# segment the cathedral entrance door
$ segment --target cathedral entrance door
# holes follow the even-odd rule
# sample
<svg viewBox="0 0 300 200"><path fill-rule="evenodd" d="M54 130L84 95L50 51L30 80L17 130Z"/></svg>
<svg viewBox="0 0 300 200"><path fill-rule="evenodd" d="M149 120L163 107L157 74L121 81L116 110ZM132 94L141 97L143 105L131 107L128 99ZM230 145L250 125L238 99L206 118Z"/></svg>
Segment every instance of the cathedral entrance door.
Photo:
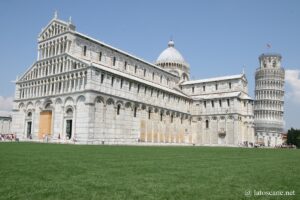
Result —
<svg viewBox="0 0 300 200"><path fill-rule="evenodd" d="M51 135L52 117L52 111L42 111L40 114L39 130L39 134L38 135L39 139L43 139L47 136L48 138L48 135Z"/></svg>
<svg viewBox="0 0 300 200"><path fill-rule="evenodd" d="M31 136L32 122L30 121L28 122L27 123L27 138L30 138L31 140Z"/></svg>
<svg viewBox="0 0 300 200"><path fill-rule="evenodd" d="M72 120L66 120L66 135L67 139L71 139L72 135Z"/></svg>

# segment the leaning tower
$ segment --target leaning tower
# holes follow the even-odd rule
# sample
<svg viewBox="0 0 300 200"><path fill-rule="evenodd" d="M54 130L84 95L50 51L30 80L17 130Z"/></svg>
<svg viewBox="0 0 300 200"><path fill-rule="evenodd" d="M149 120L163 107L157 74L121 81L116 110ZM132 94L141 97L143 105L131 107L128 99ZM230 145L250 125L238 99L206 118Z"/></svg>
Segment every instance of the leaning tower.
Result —
<svg viewBox="0 0 300 200"><path fill-rule="evenodd" d="M282 144L281 134L283 130L284 123L283 119L284 107L283 109L284 101L284 84L285 72L281 65L281 55L277 54L262 54L259 58L260 67L256 70L255 77L255 105L254 109L255 117L255 131L256 139L257 143L262 144L266 146L274 146Z"/></svg>

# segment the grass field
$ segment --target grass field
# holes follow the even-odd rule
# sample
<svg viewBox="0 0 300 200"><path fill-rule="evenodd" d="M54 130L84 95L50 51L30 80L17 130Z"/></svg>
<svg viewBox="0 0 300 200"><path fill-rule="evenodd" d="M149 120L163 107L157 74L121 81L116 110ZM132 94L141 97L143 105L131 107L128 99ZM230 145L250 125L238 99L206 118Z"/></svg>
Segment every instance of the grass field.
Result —
<svg viewBox="0 0 300 200"><path fill-rule="evenodd" d="M300 151L283 149L251 149L207 147L155 147L133 146L92 146L22 143L0 143L0 199L34 199L38 200L49 199L110 199L190 199L254 199L245 196L245 191L289 191L294 190L296 194L292 196L276 196L275 199L300 199ZM274 196L254 196L255 199L274 199Z"/></svg>

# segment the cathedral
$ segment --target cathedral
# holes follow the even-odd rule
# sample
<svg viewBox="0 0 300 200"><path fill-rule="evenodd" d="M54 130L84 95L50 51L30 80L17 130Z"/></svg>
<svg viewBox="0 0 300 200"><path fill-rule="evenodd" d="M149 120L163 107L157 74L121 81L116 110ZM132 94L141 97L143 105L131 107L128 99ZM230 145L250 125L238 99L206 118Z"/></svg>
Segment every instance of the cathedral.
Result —
<svg viewBox="0 0 300 200"><path fill-rule="evenodd" d="M244 73L234 75L196 80L190 80L190 66L176 48L173 40L169 41L167 47L158 57L155 63L151 63L117 48L111 46L77 31L75 25L70 21L59 20L56 14L38 36L38 58L16 82L14 106L12 116L12 131L22 141L41 141L83 144L122 144L179 145L252 146L255 142L256 138L254 130L254 102L248 94L247 78Z"/></svg>

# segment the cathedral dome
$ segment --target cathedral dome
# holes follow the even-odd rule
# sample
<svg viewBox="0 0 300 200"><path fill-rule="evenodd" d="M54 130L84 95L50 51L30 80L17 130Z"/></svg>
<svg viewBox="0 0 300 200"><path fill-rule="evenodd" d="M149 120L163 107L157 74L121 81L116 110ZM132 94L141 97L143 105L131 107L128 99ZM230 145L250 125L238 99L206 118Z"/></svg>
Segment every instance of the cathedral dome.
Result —
<svg viewBox="0 0 300 200"><path fill-rule="evenodd" d="M168 44L168 48L163 51L159 56L156 61L156 63L176 63L185 64L185 61L183 57L180 53L174 46L174 41L172 40L170 40Z"/></svg>

